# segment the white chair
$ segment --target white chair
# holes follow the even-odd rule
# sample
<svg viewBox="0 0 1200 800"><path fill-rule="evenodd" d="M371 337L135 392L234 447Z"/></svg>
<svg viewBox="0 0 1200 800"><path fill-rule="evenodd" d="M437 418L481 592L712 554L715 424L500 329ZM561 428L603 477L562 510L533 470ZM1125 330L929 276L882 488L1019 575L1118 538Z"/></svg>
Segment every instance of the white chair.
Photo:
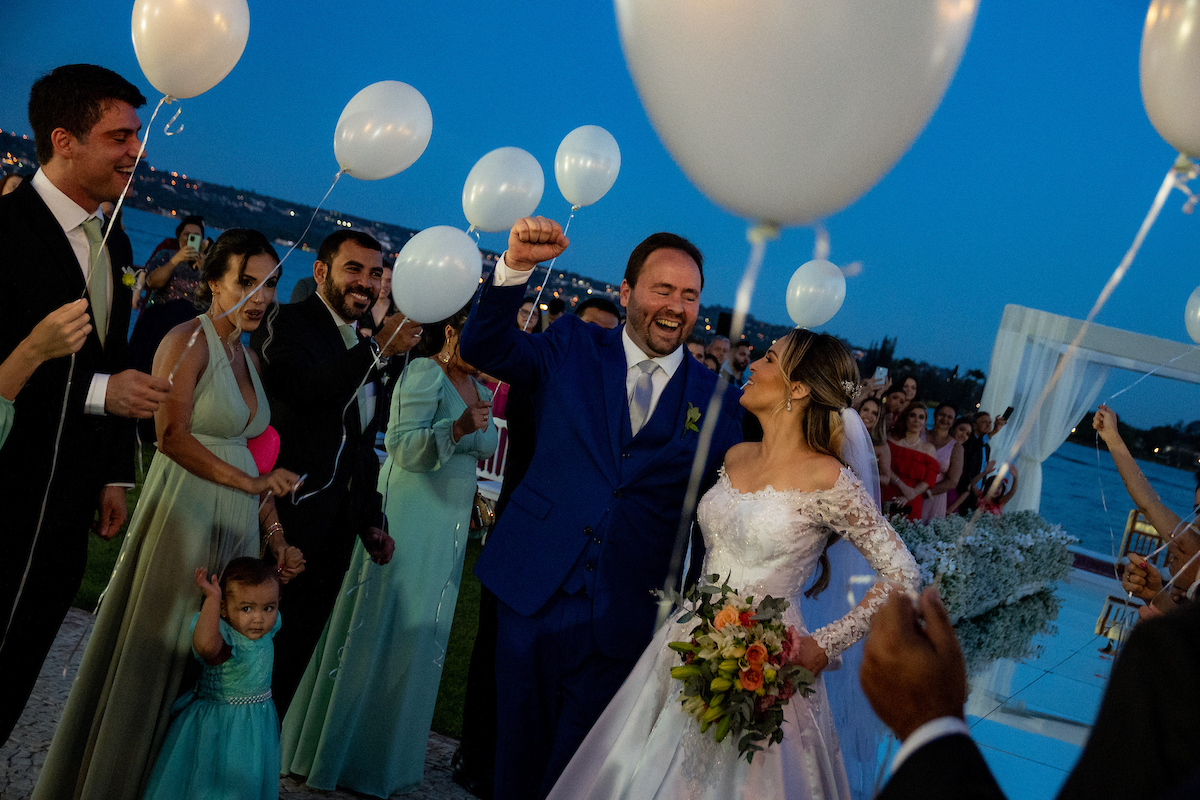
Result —
<svg viewBox="0 0 1200 800"><path fill-rule="evenodd" d="M485 497L495 502L498 498L502 487L507 460L508 442L508 434L506 420L501 418L494 418L494 423L498 432L498 445L494 454L487 459L478 462L477 471L478 492Z"/></svg>

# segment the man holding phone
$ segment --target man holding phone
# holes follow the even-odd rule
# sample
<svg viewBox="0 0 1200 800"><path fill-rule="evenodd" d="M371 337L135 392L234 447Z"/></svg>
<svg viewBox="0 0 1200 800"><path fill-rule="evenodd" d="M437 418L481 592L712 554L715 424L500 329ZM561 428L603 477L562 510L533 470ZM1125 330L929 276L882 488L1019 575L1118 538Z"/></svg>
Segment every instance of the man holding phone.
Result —
<svg viewBox="0 0 1200 800"><path fill-rule="evenodd" d="M1011 406L993 422L991 415L984 410L974 416L972 434L963 445L964 456L963 463L963 473L956 491L961 497L964 493L968 496L959 507L958 513L965 515L972 513L976 505L975 497L970 493L969 485L973 477L981 471L984 464L991 460L991 449L989 440L1004 427L1013 410Z"/></svg>

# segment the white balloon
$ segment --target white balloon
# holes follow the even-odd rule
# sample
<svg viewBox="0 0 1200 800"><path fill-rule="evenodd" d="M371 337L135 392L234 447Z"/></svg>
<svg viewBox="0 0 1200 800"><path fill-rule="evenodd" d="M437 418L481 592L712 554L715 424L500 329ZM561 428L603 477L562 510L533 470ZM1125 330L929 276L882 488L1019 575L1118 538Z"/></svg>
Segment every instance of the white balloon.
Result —
<svg viewBox="0 0 1200 800"><path fill-rule="evenodd" d="M337 123L334 140L335 157L340 167L353 177L363 180L376 180L390 177L408 168L422 155L431 137L433 121L430 107L421 93L406 83L390 80L372 84L359 91L346 105Z"/></svg>
<svg viewBox="0 0 1200 800"><path fill-rule="evenodd" d="M1185 307L1185 324L1188 333L1194 341L1200 344L1200 286L1190 296Z"/></svg>
<svg viewBox="0 0 1200 800"><path fill-rule="evenodd" d="M544 173L539 163L530 153L518 147L501 147L486 154L471 168L464 185L462 203L465 216L474 228L487 232L508 231L517 220L531 215L540 201L544 190Z"/></svg>
<svg viewBox="0 0 1200 800"><path fill-rule="evenodd" d="M424 324L438 322L451 316L465 306L478 288L482 271L482 256L473 238L462 230L449 226L436 226L424 230L412 237L401 250L395 262L393 271L392 296L399 310L409 318Z"/></svg>
<svg viewBox="0 0 1200 800"><path fill-rule="evenodd" d="M641 99L658 134L682 170L710 199L743 217L783 225L804 224L842 209L874 185L910 146L939 103L960 60L976 16L977 0L756 0L747 4L704 0L614 0L623 49Z"/></svg>
<svg viewBox="0 0 1200 800"><path fill-rule="evenodd" d="M1200 8L1191 0L1154 0L1149 6L1142 37L1140 59L1140 83L1143 102L1148 115L1157 132L1176 149L1190 157L1200 157Z"/></svg>
<svg viewBox="0 0 1200 800"><path fill-rule="evenodd" d="M621 160L619 147L614 137L604 128L593 125L585 125L571 131L562 141L557 151L555 161L555 177L562 196L575 207L588 206L598 201L609 191L618 176Z"/></svg>
<svg viewBox="0 0 1200 800"><path fill-rule="evenodd" d="M146 77L157 90L168 96L181 99L194 97L210 89L227 76L241 57L248 39L250 18L246 0L136 0L133 7L132 36L136 57Z"/></svg>
<svg viewBox="0 0 1200 800"><path fill-rule="evenodd" d="M789 282L786 294L787 312L798 327L811 328L824 324L834 317L842 306L846 292L845 276L835 264L825 260L813 260L804 264L796 270Z"/></svg>

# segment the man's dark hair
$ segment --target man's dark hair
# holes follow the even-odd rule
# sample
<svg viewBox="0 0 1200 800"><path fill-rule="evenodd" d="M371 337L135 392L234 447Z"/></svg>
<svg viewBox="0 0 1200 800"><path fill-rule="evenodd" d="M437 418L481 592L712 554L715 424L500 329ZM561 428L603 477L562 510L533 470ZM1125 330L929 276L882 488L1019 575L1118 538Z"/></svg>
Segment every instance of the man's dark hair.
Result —
<svg viewBox="0 0 1200 800"><path fill-rule="evenodd" d="M732 344L732 349L736 349L740 347L745 347L748 349L752 349L751 343L746 340L740 340Z"/></svg>
<svg viewBox="0 0 1200 800"><path fill-rule="evenodd" d="M687 239L669 232L659 232L651 235L637 245L631 253L628 260L624 278L630 287L634 287L646 260L653 252L659 249L676 249L685 253L694 260L699 270L702 289L704 284L703 265L703 257L699 249Z"/></svg>
<svg viewBox="0 0 1200 800"><path fill-rule="evenodd" d="M704 339L698 335L693 333L687 337L685 345L698 344L702 346L707 345Z"/></svg>
<svg viewBox="0 0 1200 800"><path fill-rule="evenodd" d="M189 225L195 225L199 227L201 231L201 238L204 239L205 229L204 220L202 216L194 215L189 215L184 217L176 228L175 233L176 240L181 235L185 227Z"/></svg>
<svg viewBox="0 0 1200 800"><path fill-rule="evenodd" d="M343 243L347 241L351 241L364 248L382 253L382 246L375 238L364 232L347 229L337 231L326 237L322 242L319 249L317 259L332 269L333 261Z"/></svg>
<svg viewBox="0 0 1200 800"><path fill-rule="evenodd" d="M553 297L548 301L547 310L549 314L560 314L564 313L566 308L564 300L558 297Z"/></svg>
<svg viewBox="0 0 1200 800"><path fill-rule="evenodd" d="M52 137L53 130L62 128L78 139L85 141L92 128L96 125L113 102L122 101L137 109L145 105L146 99L136 87L116 73L100 66L85 64L73 64L59 67L37 80L31 88L28 110L29 121L34 133L37 156L43 166L54 156Z"/></svg>
<svg viewBox="0 0 1200 800"><path fill-rule="evenodd" d="M619 307L608 298L593 296L578 304L574 311L576 316L582 316L583 312L590 308L596 308L602 311L613 314L619 322L622 317Z"/></svg>

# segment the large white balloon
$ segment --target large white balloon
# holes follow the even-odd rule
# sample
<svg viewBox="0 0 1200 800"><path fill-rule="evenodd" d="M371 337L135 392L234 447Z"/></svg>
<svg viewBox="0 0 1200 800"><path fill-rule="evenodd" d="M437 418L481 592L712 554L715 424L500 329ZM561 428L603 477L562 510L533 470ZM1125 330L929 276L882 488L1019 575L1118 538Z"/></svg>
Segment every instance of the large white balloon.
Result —
<svg viewBox="0 0 1200 800"><path fill-rule="evenodd" d="M1190 157L1200 157L1200 7L1192 0L1154 0L1150 5L1144 26L1140 57L1140 84L1144 106L1152 123L1159 134L1176 149Z"/></svg>
<svg viewBox="0 0 1200 800"><path fill-rule="evenodd" d="M557 151L555 161L555 177L562 196L575 207L588 206L598 201L609 191L618 176L621 160L619 147L614 137L604 128L593 125L585 125L571 131L562 141Z"/></svg>
<svg viewBox="0 0 1200 800"><path fill-rule="evenodd" d="M798 327L811 328L827 323L841 309L846 293L846 284L844 274L835 264L825 260L813 260L804 264L796 270L789 282L786 295L786 304L789 315Z"/></svg>
<svg viewBox="0 0 1200 800"><path fill-rule="evenodd" d="M1200 344L1200 286L1190 296L1185 307L1185 324L1188 333L1194 341Z"/></svg>
<svg viewBox="0 0 1200 800"><path fill-rule="evenodd" d="M461 230L450 226L436 226L424 230L413 236L401 250L394 264L392 290L393 298L400 311L408 317L423 324L438 322L449 317L464 307L478 288L482 271L482 256L473 238Z"/></svg>
<svg viewBox="0 0 1200 800"><path fill-rule="evenodd" d="M711 199L742 217L784 225L807 223L844 208L875 184L910 146L939 103L957 67L976 18L977 0L760 0L734 4L723 0L614 0L624 52L641 99L659 136L688 177Z"/></svg>
<svg viewBox="0 0 1200 800"><path fill-rule="evenodd" d="M389 80L372 84L359 91L346 105L337 123L334 140L335 157L340 167L353 177L364 180L377 180L392 176L408 168L422 155L431 137L433 121L430 107L421 93L406 83Z"/></svg>
<svg viewBox="0 0 1200 800"><path fill-rule="evenodd" d="M181 99L194 97L212 88L230 72L240 59L248 39L250 18L246 0L136 0L133 7L132 36L136 56L145 76L157 90L168 96Z"/></svg>
<svg viewBox="0 0 1200 800"><path fill-rule="evenodd" d="M544 190L544 173L539 163L530 153L518 147L501 147L486 154L471 168L464 185L462 203L465 216L474 228L487 232L508 231L517 220L531 215L540 201Z"/></svg>

